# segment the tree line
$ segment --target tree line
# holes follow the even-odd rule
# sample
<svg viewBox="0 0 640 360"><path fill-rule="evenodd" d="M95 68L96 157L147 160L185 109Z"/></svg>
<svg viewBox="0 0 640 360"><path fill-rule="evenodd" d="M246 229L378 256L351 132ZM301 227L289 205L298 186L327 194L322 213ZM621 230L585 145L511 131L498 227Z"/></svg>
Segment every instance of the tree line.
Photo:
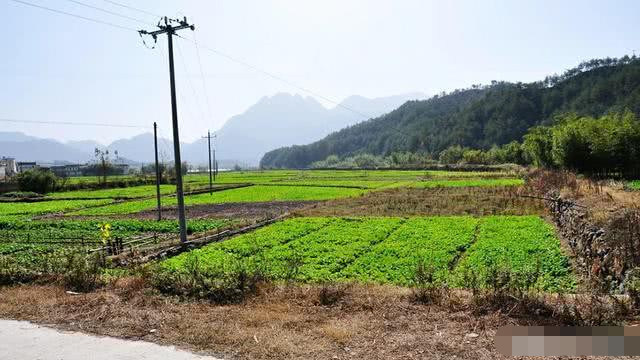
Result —
<svg viewBox="0 0 640 360"><path fill-rule="evenodd" d="M572 113L555 117L551 125L529 128L522 142L514 141L500 146L494 145L488 149L476 149L459 145L452 145L435 155L427 153L395 152L385 156L365 153L340 158L336 155L330 155L326 159L312 163L311 168L412 168L429 166L434 164L447 165L459 164L478 165L518 164L550 168L562 168L594 176L614 176L636 178L640 176L640 121L634 113L633 112L615 113L598 117L582 116Z"/></svg>
<svg viewBox="0 0 640 360"><path fill-rule="evenodd" d="M267 152L261 160L261 168L309 168L312 163L326 160L328 156L335 155L342 159L364 154L386 157L394 153L410 152L437 159L441 151L453 146L488 151L495 145L499 147L514 142L522 143L530 128L554 125L554 119L563 114L570 113L580 117L600 117L608 114L630 112L640 115L640 59L628 56L618 59L596 59L584 62L560 75L553 75L542 81L530 83L511 83L494 81L488 86L474 85L470 88L439 94L425 101L410 101L386 115L345 128L309 145L286 147Z"/></svg>

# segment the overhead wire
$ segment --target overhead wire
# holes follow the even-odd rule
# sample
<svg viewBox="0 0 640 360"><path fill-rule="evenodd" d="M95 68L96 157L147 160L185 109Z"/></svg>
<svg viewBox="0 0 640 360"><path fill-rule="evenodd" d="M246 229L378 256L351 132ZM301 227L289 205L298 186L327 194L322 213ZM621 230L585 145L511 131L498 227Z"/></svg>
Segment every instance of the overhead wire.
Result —
<svg viewBox="0 0 640 360"><path fill-rule="evenodd" d="M109 22L72 13L52 8L36 4L21 0L9 0L11 1L25 5L45 10L63 15L69 16L100 24L105 25L116 28L129 31L138 32L136 29L129 27Z"/></svg>
<svg viewBox="0 0 640 360"><path fill-rule="evenodd" d="M0 118L0 122L24 123L33 124L42 124L59 125L82 126L112 127L119 128L148 128L148 126L135 125L119 124L96 123L82 122L56 121L32 120L28 120L5 118Z"/></svg>
<svg viewBox="0 0 640 360"><path fill-rule="evenodd" d="M209 119L207 120L212 121L213 117L206 83L206 79L204 74L198 43L196 37L195 32L193 33L194 37L194 40L199 67L200 71L204 95L207 108L207 112Z"/></svg>
<svg viewBox="0 0 640 360"><path fill-rule="evenodd" d="M361 112L307 88L301 86L283 77L262 69L247 62L210 47L195 44L212 53L225 58L231 61L242 65L253 70L290 86L303 92L323 100L343 109L358 115L366 119L374 118L374 116ZM23 0L11 0L11 1L53 12L64 15L70 16L92 22L138 33L138 30L128 27L92 18L87 17L48 7L31 3ZM156 17L156 14L143 10L124 5L110 0L103 0L109 3L152 15ZM174 35L184 40L194 43L195 41L181 36L175 33ZM406 136L410 135L394 127L390 128ZM81 2L74 0L67 0L81 4ZM120 14L118 16L127 16ZM139 21L137 18L135 21Z"/></svg>
<svg viewBox="0 0 640 360"><path fill-rule="evenodd" d="M187 64L179 43L176 41L176 48L178 49L178 53L183 70L186 78L187 78L187 82L192 91L194 99L194 103L196 104L197 111L202 119L204 120L204 113L202 110L200 102L199 102L197 93L189 75L187 68ZM198 117L194 117L194 119Z"/></svg>
<svg viewBox="0 0 640 360"><path fill-rule="evenodd" d="M117 2L110 0L102 0L113 5L119 6L125 8L142 13L147 14L147 15L159 18L164 17L161 15L155 14L151 12L141 9L127 5Z"/></svg>
<svg viewBox="0 0 640 360"><path fill-rule="evenodd" d="M204 45L200 45L202 48L231 61L237 63L253 70L290 86L315 97L333 104L338 107L358 115L367 120L376 117L370 114L366 114L325 96L294 83L289 80L248 63L244 61L217 50ZM391 129L403 135L411 137L410 135L392 126ZM175 34L180 38L189 42L195 42L192 40Z"/></svg>
<svg viewBox="0 0 640 360"><path fill-rule="evenodd" d="M92 9L103 12L108 14L126 19L147 25L155 26L155 24L149 23L149 22L132 17L99 7L89 4L76 0L65 0L72 3L73 3Z"/></svg>

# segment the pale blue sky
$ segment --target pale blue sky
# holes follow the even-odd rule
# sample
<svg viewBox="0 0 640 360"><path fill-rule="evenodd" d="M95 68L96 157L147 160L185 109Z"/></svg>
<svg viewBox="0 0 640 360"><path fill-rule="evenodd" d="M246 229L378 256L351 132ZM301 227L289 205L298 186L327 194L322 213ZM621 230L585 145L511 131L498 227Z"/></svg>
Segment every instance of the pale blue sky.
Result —
<svg viewBox="0 0 640 360"><path fill-rule="evenodd" d="M640 1L542 1L310 0L213 0L209 1L119 0L124 3L159 14L188 17L196 26L196 38L202 44L238 58L332 99L339 100L354 94L373 97L416 91L430 94L494 80L533 81L574 66L584 59L640 53ZM79 121L121 124L150 124L158 120L166 136L170 135L169 95L165 36L159 39L161 46L155 50L146 49L135 32L117 29L33 8L7 0L0 0L0 9L4 22L2 53L0 57L0 117L30 120ZM212 116L208 114L195 48L192 43L177 39L176 64L182 139L189 141L218 128L231 116L240 113L263 96L280 92L305 93L201 48L200 52ZM13 124L0 122L2 131L22 131L32 135L60 139L93 139L105 143L121 137L129 137L148 130ZM90 9L66 0L25 0L33 3L138 29L152 27ZM77 0L152 23L156 22L155 17L121 8L102 0ZM194 34L183 31L191 39Z"/></svg>

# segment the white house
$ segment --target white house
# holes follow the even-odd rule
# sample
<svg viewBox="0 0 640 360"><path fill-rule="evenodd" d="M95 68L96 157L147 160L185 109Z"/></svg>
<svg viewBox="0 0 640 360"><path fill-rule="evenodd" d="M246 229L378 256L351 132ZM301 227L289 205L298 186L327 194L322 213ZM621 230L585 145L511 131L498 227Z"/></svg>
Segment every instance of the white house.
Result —
<svg viewBox="0 0 640 360"><path fill-rule="evenodd" d="M17 164L14 158L11 158L4 157L0 158L0 180L4 180L17 174Z"/></svg>
<svg viewBox="0 0 640 360"><path fill-rule="evenodd" d="M17 165L18 174L32 169L36 167L37 166L36 162L18 162Z"/></svg>

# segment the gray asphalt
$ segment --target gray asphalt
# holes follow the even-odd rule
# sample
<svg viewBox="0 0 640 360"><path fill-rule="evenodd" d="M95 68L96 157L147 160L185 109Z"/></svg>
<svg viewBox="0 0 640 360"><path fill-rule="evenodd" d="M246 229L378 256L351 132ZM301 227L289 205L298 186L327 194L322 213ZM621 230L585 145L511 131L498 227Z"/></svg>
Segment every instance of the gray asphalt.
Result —
<svg viewBox="0 0 640 360"><path fill-rule="evenodd" d="M0 320L0 360L129 360L150 359L173 360L222 360L212 357L198 355L167 346L162 346L148 342L123 340L114 338L94 336L76 332L65 332L22 321Z"/></svg>

